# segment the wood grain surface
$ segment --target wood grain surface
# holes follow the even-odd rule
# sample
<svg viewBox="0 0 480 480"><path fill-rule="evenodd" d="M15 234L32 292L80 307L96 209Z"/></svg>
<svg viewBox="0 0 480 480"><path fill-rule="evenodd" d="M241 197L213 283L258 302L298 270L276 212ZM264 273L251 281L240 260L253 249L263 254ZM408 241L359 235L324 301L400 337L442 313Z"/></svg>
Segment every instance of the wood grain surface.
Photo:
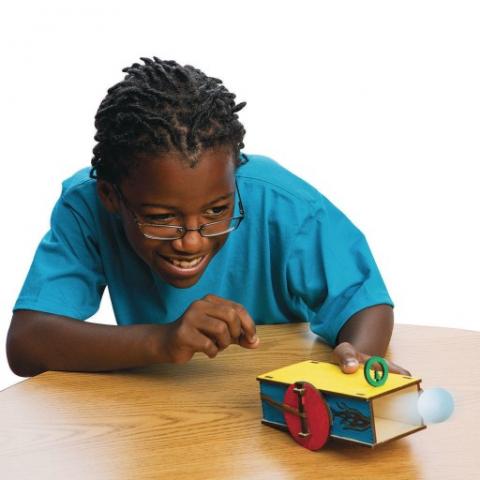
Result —
<svg viewBox="0 0 480 480"><path fill-rule="evenodd" d="M82 373L48 372L8 388L0 393L0 475L1 479L177 479L374 479L480 479L480 374L476 360L480 349L480 333L462 330L404 325L396 325L387 357L422 379L422 388L444 387L454 395L456 410L447 422L428 426L426 430L372 449L330 439L321 451L311 452L297 445L288 434L262 425L257 375L282 366L308 359L331 361L331 349L317 341L306 324L258 326L262 346L256 350L245 350L233 345L213 360L198 355L186 365L164 365L113 373Z"/></svg>

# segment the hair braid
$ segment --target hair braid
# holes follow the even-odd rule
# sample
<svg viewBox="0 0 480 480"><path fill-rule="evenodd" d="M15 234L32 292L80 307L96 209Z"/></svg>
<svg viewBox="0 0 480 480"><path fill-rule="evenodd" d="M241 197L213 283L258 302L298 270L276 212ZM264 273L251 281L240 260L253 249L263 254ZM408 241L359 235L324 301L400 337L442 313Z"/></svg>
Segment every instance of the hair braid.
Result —
<svg viewBox="0 0 480 480"><path fill-rule="evenodd" d="M237 112L245 106L246 102L235 104L236 95L226 90L221 79L206 76L203 72L190 65L180 66L176 61L142 57L143 64L135 63L121 70L127 74L122 81L109 88L97 111L95 118L96 133L94 138L97 142L93 149L91 177L116 182L128 175L130 171L142 158L175 150L183 154L192 168L197 164L199 151L219 145L232 147L237 166L244 162L246 157L240 154L246 129L238 120Z"/></svg>

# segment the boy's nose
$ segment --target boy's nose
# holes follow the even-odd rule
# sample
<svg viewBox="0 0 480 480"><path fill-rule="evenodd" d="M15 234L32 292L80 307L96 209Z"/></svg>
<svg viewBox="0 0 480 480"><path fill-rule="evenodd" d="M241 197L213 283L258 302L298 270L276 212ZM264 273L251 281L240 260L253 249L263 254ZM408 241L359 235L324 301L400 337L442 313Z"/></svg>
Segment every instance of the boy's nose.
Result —
<svg viewBox="0 0 480 480"><path fill-rule="evenodd" d="M200 227L200 223L198 226L191 223L190 221L190 225L186 225L187 230L182 238L178 239L172 241L172 246L175 250L187 253L203 253L205 249L205 242L208 242L208 238L202 236L197 229Z"/></svg>

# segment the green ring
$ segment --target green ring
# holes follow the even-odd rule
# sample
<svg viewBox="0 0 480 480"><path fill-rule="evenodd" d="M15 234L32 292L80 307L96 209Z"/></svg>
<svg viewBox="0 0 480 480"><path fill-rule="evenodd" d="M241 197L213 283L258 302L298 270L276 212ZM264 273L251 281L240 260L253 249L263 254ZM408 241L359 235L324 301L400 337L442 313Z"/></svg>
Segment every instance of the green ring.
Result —
<svg viewBox="0 0 480 480"><path fill-rule="evenodd" d="M377 356L373 356L364 364L364 375L366 380L371 386L378 387L384 385L388 377L388 365L386 361L381 357ZM375 369L374 373L375 377L372 379L370 369L374 363L378 363L382 368L383 374L381 378L377 378L377 374L378 373Z"/></svg>

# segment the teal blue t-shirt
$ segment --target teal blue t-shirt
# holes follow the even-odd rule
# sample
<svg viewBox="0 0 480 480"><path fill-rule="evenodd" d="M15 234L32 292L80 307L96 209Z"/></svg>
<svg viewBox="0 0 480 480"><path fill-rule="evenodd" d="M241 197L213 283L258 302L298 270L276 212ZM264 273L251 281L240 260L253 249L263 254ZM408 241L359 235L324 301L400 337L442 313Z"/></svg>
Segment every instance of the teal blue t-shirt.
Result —
<svg viewBox="0 0 480 480"><path fill-rule="evenodd" d="M41 241L14 309L30 309L84 320L97 313L104 289L108 287L116 320L119 325L172 322L179 318L192 302L210 293L243 304L257 324L269 324L308 321L312 330L331 346L335 345L337 334L346 321L359 310L378 304L393 304L363 233L321 193L271 159L258 155L247 155L249 161L237 169L236 177L246 216L239 228L230 234L225 244L211 261L200 280L191 288L179 289L168 284L136 254L126 239L120 219L106 211L97 196L96 180L89 178L89 168L83 169L62 183L62 193L52 212L51 228Z"/></svg>

